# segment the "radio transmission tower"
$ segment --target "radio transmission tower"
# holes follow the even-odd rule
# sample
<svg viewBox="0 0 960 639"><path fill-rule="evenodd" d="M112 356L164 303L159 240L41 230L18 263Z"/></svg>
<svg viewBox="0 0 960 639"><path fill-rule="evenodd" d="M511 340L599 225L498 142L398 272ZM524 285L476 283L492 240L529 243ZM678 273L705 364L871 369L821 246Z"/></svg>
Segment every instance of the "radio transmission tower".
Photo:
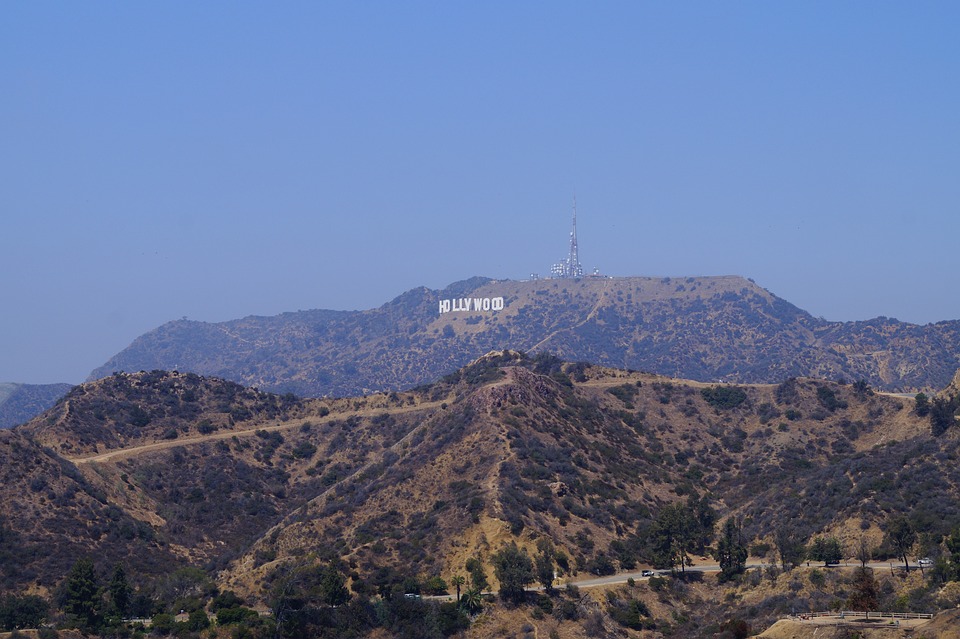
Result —
<svg viewBox="0 0 960 639"><path fill-rule="evenodd" d="M583 276L583 272L578 255L578 251L576 225L576 199L574 195L573 205L572 224L572 230L570 236L570 248L568 260L568 268L569 272L568 277L579 278Z"/></svg>
<svg viewBox="0 0 960 639"><path fill-rule="evenodd" d="M570 240L569 253L567 258L556 264L551 268L551 273L554 277L570 279L579 278L583 277L583 271L582 266L579 260L578 249L576 223L576 199L574 195L572 219L572 229L570 235Z"/></svg>

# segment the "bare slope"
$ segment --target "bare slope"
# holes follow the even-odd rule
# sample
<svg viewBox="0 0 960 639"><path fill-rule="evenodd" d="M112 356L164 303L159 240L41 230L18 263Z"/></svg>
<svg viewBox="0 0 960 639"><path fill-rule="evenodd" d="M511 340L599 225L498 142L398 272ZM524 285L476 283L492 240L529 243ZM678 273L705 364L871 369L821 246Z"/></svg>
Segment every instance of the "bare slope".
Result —
<svg viewBox="0 0 960 639"><path fill-rule="evenodd" d="M456 283L443 290L413 289L378 308L361 312L307 311L212 324L185 320L170 322L141 337L90 375L93 380L119 370L179 369L227 378L245 385L308 396L347 395L411 387L437 379L491 350L549 351L565 358L704 381L777 382L791 376L864 379L877 388L938 390L960 365L960 321L918 327L882 317L868 322L830 322L813 317L741 276L686 278L624 278L568 280L500 281L478 278ZM438 312L440 300L499 298L504 298L503 310Z"/></svg>

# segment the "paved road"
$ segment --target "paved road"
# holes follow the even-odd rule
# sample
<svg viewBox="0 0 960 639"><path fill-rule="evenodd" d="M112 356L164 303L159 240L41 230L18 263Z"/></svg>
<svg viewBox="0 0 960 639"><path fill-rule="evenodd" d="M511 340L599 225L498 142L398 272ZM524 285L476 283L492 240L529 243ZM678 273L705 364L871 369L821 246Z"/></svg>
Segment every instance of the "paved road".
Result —
<svg viewBox="0 0 960 639"><path fill-rule="evenodd" d="M626 572L608 576L586 579L579 579L568 583L580 587L591 587L616 584L627 583L630 578L636 581L645 581L650 578L647 576L642 576L642 571L634 571L632 572ZM720 568L718 563L704 563L686 567L686 572L719 572ZM668 575L672 572L668 569L666 570L653 570L658 575ZM746 565L748 569L762 566L764 564L756 563L751 563Z"/></svg>
<svg viewBox="0 0 960 639"><path fill-rule="evenodd" d="M664 576L672 574L670 569L658 570L648 568L636 571L618 573L614 575L584 579L579 579L555 585L559 590L569 585L580 588L587 588L611 585L626 584L631 578L635 581L648 581L650 576L643 576L642 571L653 570L656 576ZM809 569L833 570L856 569L861 565L856 561L849 561L825 567L821 562L814 562L810 564ZM720 571L719 563L701 563L686 567L686 572L701 573L716 573ZM868 562L867 567L877 570L892 570L896 571L904 569L902 563L890 562ZM746 570L769 567L774 564L759 562L750 562L746 564ZM443 600L451 600L455 597L451 594L424 596L424 598ZM527 591L535 592L544 590L542 586L526 587ZM915 560L911 565L911 570L917 570L918 566ZM807 568L806 564L799 567Z"/></svg>
<svg viewBox="0 0 960 639"><path fill-rule="evenodd" d="M608 576L585 579L578 579L569 583L578 587L593 587L605 585L612 585L626 583L631 578L637 581L645 581L650 578L642 576L642 571L632 571ZM837 565L825 566L819 562L812 562L808 567L826 570L851 569L859 567L860 563L856 561L849 561ZM720 571L719 563L699 563L692 566L688 566L685 572L715 573ZM867 567L877 570L903 570L903 563L889 562L868 562ZM765 568L773 564L759 562L746 563L746 569ZM657 575L671 575L671 570L654 570ZM915 560L910 565L912 570L917 570L918 566Z"/></svg>

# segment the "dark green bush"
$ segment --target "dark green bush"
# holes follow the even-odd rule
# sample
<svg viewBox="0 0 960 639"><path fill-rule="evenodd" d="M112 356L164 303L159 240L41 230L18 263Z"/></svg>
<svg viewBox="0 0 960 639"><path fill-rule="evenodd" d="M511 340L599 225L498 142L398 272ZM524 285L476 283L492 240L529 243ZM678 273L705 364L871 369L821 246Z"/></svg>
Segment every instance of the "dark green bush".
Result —
<svg viewBox="0 0 960 639"><path fill-rule="evenodd" d="M718 409L732 409L737 407L744 403L747 399L745 391L740 388L732 386L714 386L700 390L701 394L708 403Z"/></svg>

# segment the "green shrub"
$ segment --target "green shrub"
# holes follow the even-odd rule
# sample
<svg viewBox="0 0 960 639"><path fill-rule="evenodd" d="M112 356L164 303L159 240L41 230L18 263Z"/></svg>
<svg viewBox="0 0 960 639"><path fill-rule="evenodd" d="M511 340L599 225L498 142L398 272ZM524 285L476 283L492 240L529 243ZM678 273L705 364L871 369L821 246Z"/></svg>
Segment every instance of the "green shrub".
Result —
<svg viewBox="0 0 960 639"><path fill-rule="evenodd" d="M826 386L818 386L817 391L817 398L821 405L829 411L833 412L838 409L844 409L848 407L848 403L838 398L834 390Z"/></svg>
<svg viewBox="0 0 960 639"><path fill-rule="evenodd" d="M295 458L302 459L311 459L317 450L317 447L313 444L307 441L302 441L293 448L292 453Z"/></svg>
<svg viewBox="0 0 960 639"><path fill-rule="evenodd" d="M190 630L199 631L204 629L210 626L210 621L204 610L199 609L191 612L188 619L187 625Z"/></svg>
<svg viewBox="0 0 960 639"><path fill-rule="evenodd" d="M59 639L60 635L58 631L54 628L49 626L43 626L38 629L38 639Z"/></svg>
<svg viewBox="0 0 960 639"><path fill-rule="evenodd" d="M817 569L813 569L809 575L809 579L812 585L821 590L825 584L826 579L824 573Z"/></svg>
<svg viewBox="0 0 960 639"><path fill-rule="evenodd" d="M234 606L236 607L225 608L218 611L216 616L217 624L222 626L233 624L249 624L251 621L259 619L258 613L254 610L241 606Z"/></svg>
<svg viewBox="0 0 960 639"><path fill-rule="evenodd" d="M151 622L152 634L163 636L169 635L175 628L177 624L174 615L167 613L159 613L153 617Z"/></svg>
<svg viewBox="0 0 960 639"><path fill-rule="evenodd" d="M631 600L626 602L618 601L614 602L608 609L609 614L613 620L622 626L636 630L641 630L651 627L650 619L651 615L650 611L646 604L640 600Z"/></svg>
<svg viewBox="0 0 960 639"><path fill-rule="evenodd" d="M732 409L737 407L744 403L747 399L746 393L740 388L733 386L716 386L702 389L701 394L705 400L712 406L718 409Z"/></svg>

